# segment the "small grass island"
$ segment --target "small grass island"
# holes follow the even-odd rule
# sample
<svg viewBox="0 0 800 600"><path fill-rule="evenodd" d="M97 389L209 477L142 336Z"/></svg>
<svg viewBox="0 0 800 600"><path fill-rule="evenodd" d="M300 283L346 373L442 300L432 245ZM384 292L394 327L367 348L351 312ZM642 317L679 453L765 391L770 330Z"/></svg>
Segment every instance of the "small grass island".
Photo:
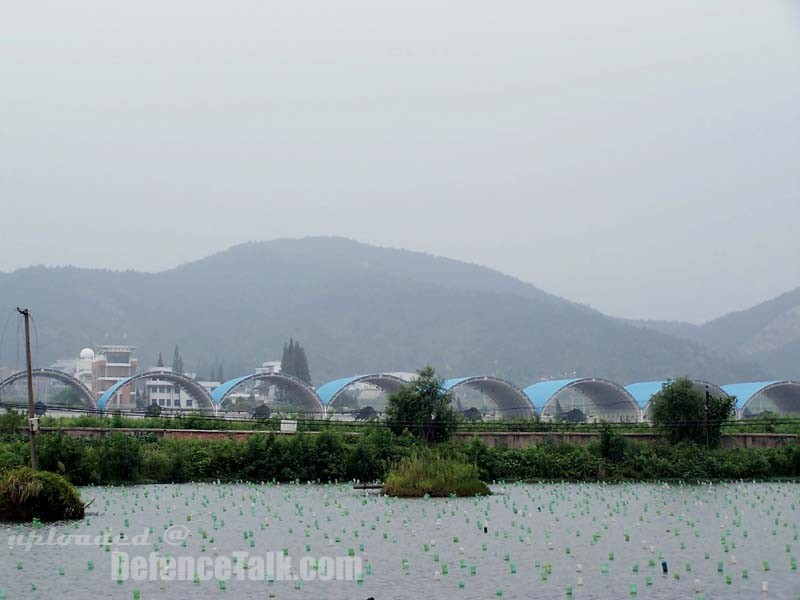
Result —
<svg viewBox="0 0 800 600"><path fill-rule="evenodd" d="M36 470L26 467L17 467L6 472L0 480L0 522L29 522L35 519L44 522L77 519L82 519L85 514L85 507L76 488L64 478L54 473Z"/></svg>
<svg viewBox="0 0 800 600"><path fill-rule="evenodd" d="M411 456L403 459L391 469L385 480L383 491L387 496L413 498L428 496L433 497L448 497L452 496L463 497L486 495L491 495L491 491L485 483L479 479L477 466L435 456Z"/></svg>

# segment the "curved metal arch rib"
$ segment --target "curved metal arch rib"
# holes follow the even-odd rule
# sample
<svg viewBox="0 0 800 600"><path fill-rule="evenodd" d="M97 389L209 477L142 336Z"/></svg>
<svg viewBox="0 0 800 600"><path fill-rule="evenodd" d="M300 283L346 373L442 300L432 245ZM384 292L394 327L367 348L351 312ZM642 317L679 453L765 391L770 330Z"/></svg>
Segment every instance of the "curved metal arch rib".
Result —
<svg viewBox="0 0 800 600"><path fill-rule="evenodd" d="M507 381L493 376L473 376L468 377L444 380L443 387L446 391L456 391L457 387L464 386L476 390L486 395L497 407L503 419L529 419L535 416L533 404L524 391Z"/></svg>
<svg viewBox="0 0 800 600"><path fill-rule="evenodd" d="M347 388L352 385L358 383L365 383L377 387L387 393L393 393L398 391L403 384L407 383L407 380L395 375L384 373L361 375L337 379L329 382L321 386L317 389L317 393L322 403L326 408L330 408Z"/></svg>
<svg viewBox="0 0 800 600"><path fill-rule="evenodd" d="M212 391L211 398L214 405L220 406L229 395L240 385L250 381L265 381L291 389L299 391L303 407L307 413L324 414L324 406L317 393L312 387L296 377L284 374L265 374L251 374L226 381Z"/></svg>
<svg viewBox="0 0 800 600"><path fill-rule="evenodd" d="M125 379L118 381L102 394L97 403L98 409L102 411L106 410L107 404L120 389L129 384L142 380L160 380L167 381L185 389L198 403L201 409L213 411L214 407L211 397L205 388L192 379L169 371L148 371L148 372L137 374Z"/></svg>
<svg viewBox="0 0 800 600"><path fill-rule="evenodd" d="M722 386L723 390L730 395L737 397L737 409L743 417L759 414L754 411L753 406L757 401L762 409L759 413L763 411L765 402L770 411L782 414L800 413L800 381L792 380L783 380L781 381L753 382L748 383L730 384Z"/></svg>
<svg viewBox="0 0 800 600"><path fill-rule="evenodd" d="M524 392L530 399L537 411L543 416L548 416L559 412L558 398L561 393L567 390L572 389L580 393L595 405L596 409L607 412L605 414L621 420L640 420L641 410L635 398L623 387L609 380L598 378L575 378L571 379L538 382L525 388Z"/></svg>
<svg viewBox="0 0 800 600"><path fill-rule="evenodd" d="M53 369L40 368L31 370L33 377L40 377L52 379L59 381L69 386L78 391L84 404L93 409L97 409L97 404L94 395L91 390L80 381L74 377L64 372ZM11 375L0 382L0 390L7 386L27 377L27 371L21 371Z"/></svg>
<svg viewBox="0 0 800 600"><path fill-rule="evenodd" d="M637 382L624 387L634 398L640 407L644 412L645 417L649 418L651 407L651 403L653 396L661 391L664 386L672 382L672 380L665 380L661 381ZM708 389L712 396L719 397L727 397L730 395L720 386L703 380L691 379L694 390L703 393Z"/></svg>

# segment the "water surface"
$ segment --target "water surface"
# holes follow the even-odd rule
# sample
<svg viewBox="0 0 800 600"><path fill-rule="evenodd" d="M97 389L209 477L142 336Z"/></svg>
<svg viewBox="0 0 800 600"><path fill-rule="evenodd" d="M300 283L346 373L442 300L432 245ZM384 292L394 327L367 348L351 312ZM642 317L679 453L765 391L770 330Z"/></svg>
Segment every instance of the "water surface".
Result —
<svg viewBox="0 0 800 600"><path fill-rule="evenodd" d="M302 556L360 556L365 567L363 582L347 581L277 581L227 581L222 591L218 581L118 581L112 570L111 551L94 545L33 546L30 550L13 544L15 536L36 532L46 537L50 527L4 526L0 562L0 587L9 598L133 598L137 590L141 599L266 598L396 599L419 598L520 598L565 599L571 587L573 599L629 599L633 584L639 598L796 598L800 593L798 522L799 485L791 483L732 483L701 486L564 484L495 486L496 495L488 498L396 500L354 491L351 486L211 484L158 485L80 489L84 499L94 499L89 516L81 522L56 525L54 534L124 535L128 541L152 528L147 547L116 546L132 555L212 557L287 551L295 568ZM166 543L164 532L186 527L186 545ZM769 593L761 593L762 582L767 582ZM662 560L667 562L668 574L662 574Z"/></svg>

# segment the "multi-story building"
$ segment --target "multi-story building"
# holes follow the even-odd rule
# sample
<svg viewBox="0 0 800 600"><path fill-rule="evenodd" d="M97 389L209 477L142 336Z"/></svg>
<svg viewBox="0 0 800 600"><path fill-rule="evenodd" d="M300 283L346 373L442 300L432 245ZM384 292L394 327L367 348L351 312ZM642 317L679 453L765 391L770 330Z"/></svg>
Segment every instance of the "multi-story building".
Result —
<svg viewBox="0 0 800 600"><path fill-rule="evenodd" d="M180 388L166 380L158 379L147 379L145 382L145 405L155 404L162 407L181 407ZM167 372L173 371L168 367L155 367L147 370L148 373Z"/></svg>
<svg viewBox="0 0 800 600"><path fill-rule="evenodd" d="M135 374L138 363L137 359L131 356L136 347L120 345L107 345L100 348L101 353L94 357L91 368L92 378L92 390L98 398L114 384ZM135 401L133 391L130 386L123 386L108 403L108 407L118 407L124 409L135 409Z"/></svg>

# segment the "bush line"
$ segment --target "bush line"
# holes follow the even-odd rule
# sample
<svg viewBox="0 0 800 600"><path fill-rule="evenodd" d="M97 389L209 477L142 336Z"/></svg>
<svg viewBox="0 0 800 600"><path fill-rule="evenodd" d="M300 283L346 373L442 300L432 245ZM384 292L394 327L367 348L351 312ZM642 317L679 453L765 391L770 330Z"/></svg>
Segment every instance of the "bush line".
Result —
<svg viewBox="0 0 800 600"><path fill-rule="evenodd" d="M665 442L648 443L631 441L612 431L605 432L598 441L586 446L546 443L522 449L488 447L477 438L467 443L451 442L429 445L408 435L394 435L384 427L374 427L359 436L348 436L334 430L312 435L281 436L268 433L250 436L246 441L191 439L167 439L144 435L136 437L117 432L98 438L82 438L50 432L38 437L40 468L62 474L76 485L157 482L161 483L216 480L235 481L319 482L358 480L366 482L383 481L391 467L415 453L430 452L441 458L474 465L482 481L504 480L515 481L548 480L582 481L613 480L725 480L800 477L800 445L760 449L709 449L690 443L671 445ZM27 439L17 435L6 435L0 441L0 473L28 463L29 451Z"/></svg>

